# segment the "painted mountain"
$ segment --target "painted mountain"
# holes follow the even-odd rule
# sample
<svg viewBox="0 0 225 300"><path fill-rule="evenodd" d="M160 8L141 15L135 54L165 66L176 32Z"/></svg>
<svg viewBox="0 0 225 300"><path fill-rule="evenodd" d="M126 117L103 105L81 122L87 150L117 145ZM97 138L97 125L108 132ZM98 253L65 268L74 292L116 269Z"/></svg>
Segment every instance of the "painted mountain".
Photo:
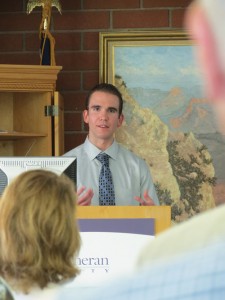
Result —
<svg viewBox="0 0 225 300"><path fill-rule="evenodd" d="M160 90L140 89L129 89L128 91L131 96L135 98L138 103L143 107L150 107L168 127L170 131L187 133L192 132L198 140L200 140L208 149L213 159L217 181L219 183L225 183L225 173L224 169L225 163L225 137L219 132L216 120L211 106L207 99L201 97L201 88L197 87L197 86L190 91L186 89L174 88L167 92L161 92ZM198 98L195 98L197 94Z"/></svg>
<svg viewBox="0 0 225 300"><path fill-rule="evenodd" d="M160 201L162 205L171 205L172 209L172 219L178 222L188 218L217 204L224 201L222 197L224 190L225 175L222 167L225 162L223 156L225 145L224 139L219 132L208 101L200 96L201 92L197 86L190 91L180 88L175 87L169 91L163 91L155 89L133 88L128 88L120 76L116 76L115 81L116 85L123 95L125 121L122 127L118 131L116 135L117 140L146 160L150 168Z"/></svg>

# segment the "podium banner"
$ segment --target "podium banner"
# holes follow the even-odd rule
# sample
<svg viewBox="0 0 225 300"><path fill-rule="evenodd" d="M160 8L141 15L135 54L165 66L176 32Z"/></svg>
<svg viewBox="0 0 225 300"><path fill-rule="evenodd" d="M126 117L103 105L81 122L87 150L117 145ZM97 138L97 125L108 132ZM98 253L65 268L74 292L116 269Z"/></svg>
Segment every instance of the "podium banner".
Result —
<svg viewBox="0 0 225 300"><path fill-rule="evenodd" d="M128 218L129 219L133 219L137 218L140 219L151 218L155 220L155 234L159 233L171 226L171 206L77 206L76 218L79 219L124 219Z"/></svg>
<svg viewBox="0 0 225 300"><path fill-rule="evenodd" d="M116 278L120 276L128 274L134 270L136 265L136 262L141 250L148 242L154 238L154 219L149 218L141 219L142 218L130 219L126 218L124 219L121 218L117 219L79 219L78 222L81 232L82 246L78 257L76 260L77 264L81 270L81 274L76 279L76 285L87 287L95 287L100 285L106 280Z"/></svg>
<svg viewBox="0 0 225 300"><path fill-rule="evenodd" d="M151 235L153 236L155 232L154 219L140 219L142 218L134 219L124 219L119 218L115 219L79 219L78 222L79 227L81 232L112 232L138 234L147 235Z"/></svg>

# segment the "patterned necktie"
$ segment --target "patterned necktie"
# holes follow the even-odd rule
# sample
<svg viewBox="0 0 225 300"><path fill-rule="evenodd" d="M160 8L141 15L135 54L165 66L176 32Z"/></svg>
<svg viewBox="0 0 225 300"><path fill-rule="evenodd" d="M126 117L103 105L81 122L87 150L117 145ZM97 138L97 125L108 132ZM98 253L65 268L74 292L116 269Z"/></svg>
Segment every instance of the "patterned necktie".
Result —
<svg viewBox="0 0 225 300"><path fill-rule="evenodd" d="M112 179L112 175L109 166L109 156L105 153L101 153L96 156L96 157L102 164L102 165L99 178L99 205L115 205L115 196L114 187Z"/></svg>

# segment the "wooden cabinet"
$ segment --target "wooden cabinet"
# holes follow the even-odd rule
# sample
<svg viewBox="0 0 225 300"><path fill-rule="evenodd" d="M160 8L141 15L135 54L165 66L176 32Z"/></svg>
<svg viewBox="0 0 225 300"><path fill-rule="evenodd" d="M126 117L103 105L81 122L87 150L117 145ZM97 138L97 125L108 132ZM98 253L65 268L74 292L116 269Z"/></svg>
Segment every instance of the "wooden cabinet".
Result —
<svg viewBox="0 0 225 300"><path fill-rule="evenodd" d="M58 74L62 67L58 66L18 65L0 65L0 156L56 156L64 154L64 136L63 103L61 96L56 90L56 82Z"/></svg>

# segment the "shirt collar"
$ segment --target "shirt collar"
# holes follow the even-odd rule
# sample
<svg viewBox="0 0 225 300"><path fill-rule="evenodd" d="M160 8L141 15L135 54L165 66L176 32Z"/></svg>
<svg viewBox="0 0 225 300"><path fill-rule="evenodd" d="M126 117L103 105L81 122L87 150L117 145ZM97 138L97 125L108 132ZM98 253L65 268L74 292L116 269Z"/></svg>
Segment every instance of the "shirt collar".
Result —
<svg viewBox="0 0 225 300"><path fill-rule="evenodd" d="M87 137L84 143L84 148L87 154L90 159L91 160L95 159L96 156L102 151L89 141L88 137ZM114 140L111 146L104 151L107 154L112 158L115 159L117 158L117 156L119 148L118 143Z"/></svg>

